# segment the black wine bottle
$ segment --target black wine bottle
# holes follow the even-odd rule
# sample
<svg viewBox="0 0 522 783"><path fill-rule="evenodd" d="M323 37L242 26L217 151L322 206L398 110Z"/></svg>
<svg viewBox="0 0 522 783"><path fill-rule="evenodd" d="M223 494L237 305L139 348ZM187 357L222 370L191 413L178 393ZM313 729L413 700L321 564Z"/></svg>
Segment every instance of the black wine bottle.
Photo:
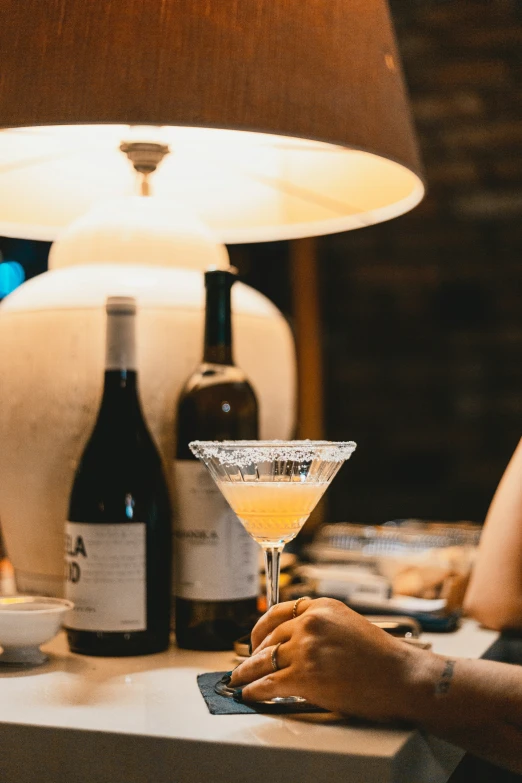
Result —
<svg viewBox="0 0 522 783"><path fill-rule="evenodd" d="M168 493L160 457L145 423L138 396L135 350L135 300L127 297L110 297L107 301L107 345L103 396L96 423L77 469L71 493L66 531L66 596L76 604L68 615L66 625L69 644L72 652L104 656L122 656L148 654L165 650L169 645L171 577L171 512Z"/></svg>
<svg viewBox="0 0 522 783"><path fill-rule="evenodd" d="M250 631L256 620L258 585L258 545L252 540L226 502L204 466L191 453L187 443L193 440L257 439L258 435L258 408L255 394L244 373L233 364L231 317L231 288L235 278L234 270L212 270L205 274L206 298L204 351L202 362L188 379L180 396L177 412L177 447L174 473L177 503L173 533L174 561L175 628L178 646L198 650L230 650L235 640Z"/></svg>

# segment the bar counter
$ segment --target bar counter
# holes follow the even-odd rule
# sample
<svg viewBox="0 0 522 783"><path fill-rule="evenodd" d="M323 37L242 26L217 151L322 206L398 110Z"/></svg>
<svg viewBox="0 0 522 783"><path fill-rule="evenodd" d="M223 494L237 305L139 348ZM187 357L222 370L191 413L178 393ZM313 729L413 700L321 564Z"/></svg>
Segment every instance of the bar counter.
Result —
<svg viewBox="0 0 522 783"><path fill-rule="evenodd" d="M79 783L283 783L445 783L464 754L458 748L413 729L372 725L323 714L293 715L210 715L195 680L199 672L231 670L235 664L233 653L200 653L171 649L164 653L148 657L108 659L74 655L68 651L64 633L42 648L50 656L47 664L26 671L0 668L0 783L58 783L62 780ZM433 651L452 656L481 657L497 638L496 633L479 628L474 621L466 620L458 631L448 634L423 634L422 638L433 643Z"/></svg>

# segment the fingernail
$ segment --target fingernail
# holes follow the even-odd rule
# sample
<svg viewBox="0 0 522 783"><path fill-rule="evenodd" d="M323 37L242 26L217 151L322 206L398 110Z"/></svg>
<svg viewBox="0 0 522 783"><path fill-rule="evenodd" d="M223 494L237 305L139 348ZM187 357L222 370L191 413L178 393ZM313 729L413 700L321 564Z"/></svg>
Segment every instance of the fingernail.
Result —
<svg viewBox="0 0 522 783"><path fill-rule="evenodd" d="M221 682L226 685L230 682L232 675L232 673L234 672L230 671L224 674L221 679Z"/></svg>
<svg viewBox="0 0 522 783"><path fill-rule="evenodd" d="M243 700L242 696L243 690L242 688L238 688L233 691L233 699L237 702L242 702Z"/></svg>

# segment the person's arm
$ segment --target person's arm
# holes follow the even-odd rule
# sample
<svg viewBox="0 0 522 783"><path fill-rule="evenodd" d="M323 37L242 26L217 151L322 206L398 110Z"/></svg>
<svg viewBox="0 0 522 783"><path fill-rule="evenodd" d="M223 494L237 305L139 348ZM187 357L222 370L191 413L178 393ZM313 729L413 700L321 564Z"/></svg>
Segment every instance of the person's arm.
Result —
<svg viewBox="0 0 522 783"><path fill-rule="evenodd" d="M495 630L522 629L522 439L518 445L502 477L489 509L482 534L477 557L464 603L465 611L484 625Z"/></svg>
<svg viewBox="0 0 522 783"><path fill-rule="evenodd" d="M255 701L281 696L298 695L321 707L348 715L379 721L406 721L458 745L464 749L516 772L522 773L522 669L516 666L481 660L451 659L406 644L390 636L338 601L330 599L306 600L300 601L298 618L292 619L293 602L276 605L258 622L252 634L253 655L233 671L229 685L236 690L235 698L244 701Z"/></svg>

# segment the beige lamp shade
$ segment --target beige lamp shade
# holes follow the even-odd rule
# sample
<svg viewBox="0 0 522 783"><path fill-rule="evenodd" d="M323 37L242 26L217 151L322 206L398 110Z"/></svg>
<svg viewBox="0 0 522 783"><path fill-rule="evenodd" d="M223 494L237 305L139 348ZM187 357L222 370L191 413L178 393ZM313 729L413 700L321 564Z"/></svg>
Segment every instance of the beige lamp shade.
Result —
<svg viewBox="0 0 522 783"><path fill-rule="evenodd" d="M103 200L132 195L136 177L118 146L125 140L160 140L172 149L153 178L154 194L188 206L224 243L262 241L324 234L376 223L406 212L419 202L425 190L386 0L92 0L3 0L0 33L2 68L0 86L0 198L0 234L53 241L62 228Z"/></svg>

